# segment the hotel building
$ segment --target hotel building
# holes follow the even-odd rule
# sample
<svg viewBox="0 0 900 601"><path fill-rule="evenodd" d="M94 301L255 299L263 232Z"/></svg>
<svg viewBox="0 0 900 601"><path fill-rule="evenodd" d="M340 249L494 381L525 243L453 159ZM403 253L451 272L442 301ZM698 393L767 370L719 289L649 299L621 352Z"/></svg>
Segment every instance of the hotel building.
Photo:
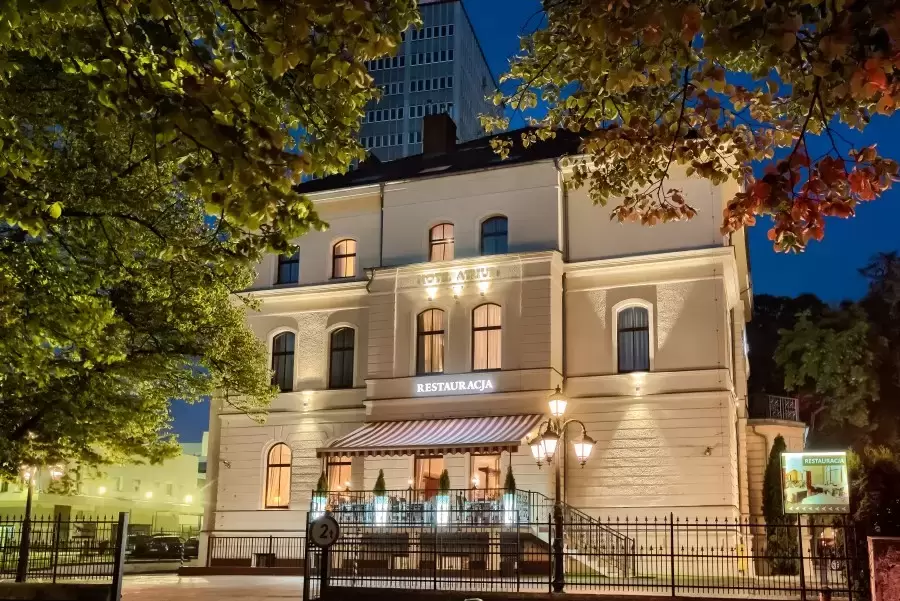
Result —
<svg viewBox="0 0 900 601"><path fill-rule="evenodd" d="M593 206L586 189L567 189L578 141L566 135L524 149L517 142L507 160L500 160L484 138L457 145L454 125L444 114L426 119L425 153L386 163L364 164L353 172L303 184L329 229L302 237L295 257L266 256L250 293L262 303L247 321L269 350L279 393L263 425L214 401L211 410L208 477L211 484L205 526L208 531L304 530L315 482L324 471L331 490L371 491L381 470L388 489L434 491L441 471L448 470L452 488L500 488L510 464L519 488L553 497L552 469L538 467L526 442L547 412L547 396L559 385L568 399L567 415L581 420L596 443L589 461L581 468L568 441L563 459L563 493L566 504L594 517L736 518L749 513L745 327L752 298L744 231L725 236L719 230L723 205L736 189L675 173L667 185L681 189L698 212L694 220L650 227L608 220L609 209Z"/></svg>

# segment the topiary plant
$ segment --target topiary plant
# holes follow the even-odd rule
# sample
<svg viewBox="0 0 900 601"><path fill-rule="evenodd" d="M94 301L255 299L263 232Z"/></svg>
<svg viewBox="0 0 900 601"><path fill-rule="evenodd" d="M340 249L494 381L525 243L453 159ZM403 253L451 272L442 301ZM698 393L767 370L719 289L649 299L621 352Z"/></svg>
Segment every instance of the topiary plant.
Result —
<svg viewBox="0 0 900 601"><path fill-rule="evenodd" d="M373 493L377 496L384 496L386 493L386 488L383 470L379 470L379 473L377 478L373 489Z"/></svg>
<svg viewBox="0 0 900 601"><path fill-rule="evenodd" d="M438 486L440 493L444 494L448 493L450 489L450 480L448 471L445 468L440 475L439 480Z"/></svg>
<svg viewBox="0 0 900 601"><path fill-rule="evenodd" d="M516 489L516 482L513 473L511 465L509 465L506 472L504 484L504 488L505 492L510 493L515 493Z"/></svg>
<svg viewBox="0 0 900 601"><path fill-rule="evenodd" d="M315 492L320 494L324 494L328 492L328 486L325 472L322 472L318 480L316 485Z"/></svg>
<svg viewBox="0 0 900 601"><path fill-rule="evenodd" d="M763 490L763 511L766 523L767 554L772 572L777 575L795 575L799 573L799 566L797 558L799 553L798 534L794 525L797 520L796 516L784 514L783 501L781 455L787 448L782 436L778 435L773 442L765 472Z"/></svg>

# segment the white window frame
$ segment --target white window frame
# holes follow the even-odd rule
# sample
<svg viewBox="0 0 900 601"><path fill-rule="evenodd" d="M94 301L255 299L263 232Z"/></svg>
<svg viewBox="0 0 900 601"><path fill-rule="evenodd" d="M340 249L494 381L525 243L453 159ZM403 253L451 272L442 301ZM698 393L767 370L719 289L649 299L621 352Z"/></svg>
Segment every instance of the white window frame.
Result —
<svg viewBox="0 0 900 601"><path fill-rule="evenodd" d="M656 341L654 304L646 300L637 298L631 298L620 302L612 307L611 323L612 325L612 366L611 373L619 374L618 355L618 327L619 315L622 310L632 307L639 307L647 310L648 318L649 372L655 372L655 357ZM648 372L624 372L625 375L637 373L638 374Z"/></svg>

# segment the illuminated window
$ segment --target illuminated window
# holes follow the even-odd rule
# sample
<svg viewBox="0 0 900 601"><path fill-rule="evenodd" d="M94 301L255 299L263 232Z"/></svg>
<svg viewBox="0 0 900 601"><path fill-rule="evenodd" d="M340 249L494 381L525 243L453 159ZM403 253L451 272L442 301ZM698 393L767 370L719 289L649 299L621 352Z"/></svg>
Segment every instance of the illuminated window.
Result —
<svg viewBox="0 0 900 601"><path fill-rule="evenodd" d="M285 392L293 390L294 358L295 337L293 333L289 332L284 332L274 337L272 343L272 365L273 375L272 384L278 386L280 391Z"/></svg>
<svg viewBox="0 0 900 601"><path fill-rule="evenodd" d="M649 315L648 310L642 307L629 307L618 311L617 326L618 372L623 373L645 371L649 371L650 365L649 324Z"/></svg>
<svg viewBox="0 0 900 601"><path fill-rule="evenodd" d="M488 370L496 370L501 368L501 306L494 304L484 304L475 308L473 312L473 343L472 347L473 359L473 370L479 371Z"/></svg>
<svg viewBox="0 0 900 601"><path fill-rule="evenodd" d="M297 252L289 256L278 255L278 267L277 271L276 284L297 283L299 280L299 253Z"/></svg>
<svg viewBox="0 0 900 601"><path fill-rule="evenodd" d="M492 455L471 455L471 467L470 471L472 478L471 487L484 491L485 498L498 498L501 492L500 469L500 454Z"/></svg>
<svg viewBox="0 0 900 601"><path fill-rule="evenodd" d="M351 478L351 457L328 457L326 461L326 478L329 491L344 491Z"/></svg>
<svg viewBox="0 0 900 601"><path fill-rule="evenodd" d="M507 218L502 216L488 218L482 223L481 230L481 255L487 255L506 254L508 251L508 237Z"/></svg>
<svg viewBox="0 0 900 601"><path fill-rule="evenodd" d="M349 388L353 387L355 331L351 328L346 327L335 330L331 335L330 345L329 388L333 389L340 388Z"/></svg>
<svg viewBox="0 0 900 601"><path fill-rule="evenodd" d="M357 250L356 245L356 241L351 239L345 239L336 243L333 248L333 261L332 278L338 279L355 277L356 273L355 267Z"/></svg>
<svg viewBox="0 0 900 601"><path fill-rule="evenodd" d="M444 312L437 309L432 309L421 312L417 318L417 375L444 373Z"/></svg>
<svg viewBox="0 0 900 601"><path fill-rule="evenodd" d="M444 460L442 456L422 457L417 456L415 459L415 486L416 490L421 492L424 499L428 500L434 497L437 493L439 489L439 481L440 475L444 469Z"/></svg>
<svg viewBox="0 0 900 601"><path fill-rule="evenodd" d="M447 223L442 223L431 228L430 233L430 248L429 261L437 261L452 260L454 257L454 228L453 224Z"/></svg>
<svg viewBox="0 0 900 601"><path fill-rule="evenodd" d="M265 507L285 509L289 507L290 497L291 463L291 451L285 443L277 443L269 450L267 458L265 502Z"/></svg>

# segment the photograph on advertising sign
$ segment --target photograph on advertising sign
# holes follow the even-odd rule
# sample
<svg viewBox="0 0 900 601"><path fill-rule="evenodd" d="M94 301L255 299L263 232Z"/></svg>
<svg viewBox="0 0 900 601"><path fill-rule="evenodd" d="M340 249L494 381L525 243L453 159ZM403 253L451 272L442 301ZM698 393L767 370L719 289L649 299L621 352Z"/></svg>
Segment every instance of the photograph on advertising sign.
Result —
<svg viewBox="0 0 900 601"><path fill-rule="evenodd" d="M785 513L810 514L849 513L849 484L846 452L822 452L782 453L781 458Z"/></svg>

